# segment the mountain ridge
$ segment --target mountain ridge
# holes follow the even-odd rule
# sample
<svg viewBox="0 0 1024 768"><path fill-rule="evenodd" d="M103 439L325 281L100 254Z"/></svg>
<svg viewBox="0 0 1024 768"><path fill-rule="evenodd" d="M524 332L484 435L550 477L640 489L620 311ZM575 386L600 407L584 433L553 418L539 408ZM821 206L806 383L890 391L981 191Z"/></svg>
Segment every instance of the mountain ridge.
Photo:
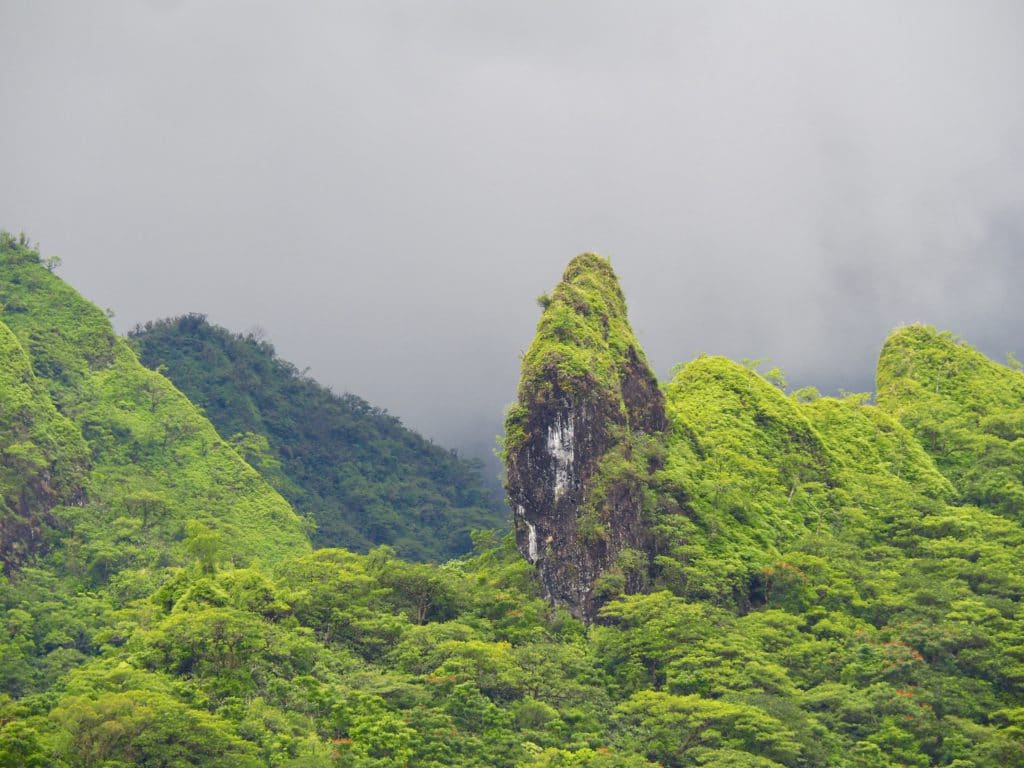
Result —
<svg viewBox="0 0 1024 768"><path fill-rule="evenodd" d="M36 536L44 546L10 549L19 560L0 581L0 766L75 768L190 765L199 768L658 768L1024 768L1024 528L1018 503L1022 477L1021 374L991 362L951 336L923 326L896 331L880 354L878 404L861 395L833 398L780 389L781 378L720 357L701 356L659 385L648 375L610 264L594 255L570 264L567 283L543 300L536 352L526 357L520 404L509 411L504 453L528 502L505 537L478 531L472 552L440 565L402 561L388 545L362 553L290 543L303 525L293 514L270 526L273 509L291 509L260 475L282 482L265 438L252 431L230 446L167 379L143 368L99 312L49 273L35 251L5 235L0 247L0 522L18 520L21 500L39 520L7 536L17 544ZM532 551L528 526L548 520L553 547ZM265 515L238 514L259 501ZM589 570L572 572L573 552Z"/></svg>
<svg viewBox="0 0 1024 768"><path fill-rule="evenodd" d="M342 546L362 553L379 544L393 545L400 556L410 559L442 561L471 549L470 532L476 528L500 528L508 517L503 506L482 483L479 464L467 461L404 427L399 420L353 394L337 395L278 357L271 344L212 325L196 314L144 324L128 334L144 365L160 370L200 406L225 438L232 440L303 516L316 522L312 536L315 546Z"/></svg>
<svg viewBox="0 0 1024 768"><path fill-rule="evenodd" d="M81 446L88 444L88 470L82 484L84 495L74 506L63 508L63 525L92 524L101 519L137 517L148 505L131 498L134 492L152 495L149 507L160 507L159 514L146 519L138 535L143 549L159 541L170 542L181 535L176 526L186 518L216 529L232 541L233 557L279 557L293 547L307 547L305 533L290 507L222 440L188 400L163 377L144 369L126 343L117 337L103 312L82 298L41 263L37 252L5 234L0 242L0 303L5 308L0 318L18 341L19 353L8 345L8 361L25 354L30 362L32 373L65 422L72 422ZM251 532L272 530L274 535L265 537ZM7 429L17 431L16 423L8 423ZM60 475L55 457L51 467Z"/></svg>

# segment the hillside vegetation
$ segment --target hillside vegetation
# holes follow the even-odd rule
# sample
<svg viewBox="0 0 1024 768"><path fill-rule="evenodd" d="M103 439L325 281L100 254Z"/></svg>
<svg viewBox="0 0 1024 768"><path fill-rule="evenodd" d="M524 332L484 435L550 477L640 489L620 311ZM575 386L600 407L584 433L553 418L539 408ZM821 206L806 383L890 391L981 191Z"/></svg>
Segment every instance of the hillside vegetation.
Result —
<svg viewBox="0 0 1024 768"><path fill-rule="evenodd" d="M580 481L630 489L621 502L640 512L642 547L603 563L591 616L580 619L548 601L534 565L522 557L512 536L477 532L472 553L441 565L403 561L386 545L361 554L331 547L309 551L287 506L164 378L142 368L101 316L45 269L34 252L8 237L3 240L0 388L6 580L0 584L0 766L117 767L131 766L564 767L1012 768L1024 766L1024 532L1014 500L1020 487L1018 415L1023 374L992 362L951 336L918 325L895 331L879 361L878 396L821 397L811 389L788 394L752 369L719 357L702 357L683 365L661 389L664 429L638 435L612 422L597 470ZM512 411L506 446L521 449L533 428L529 407L550 404L540 378L537 398ZM587 546L600 547L620 503L604 496L598 518L574 521ZM628 405L619 369L595 367L599 402ZM614 296L614 272L587 257L596 295ZM589 345L606 355L599 339L586 339L562 355L524 360L525 375L542 359L556 366ZM184 475L217 477L201 493L184 491ZM264 461L262 469L280 485L282 467ZM254 498L280 517L253 513ZM542 336L558 324L541 315ZM608 333L633 340L627 325Z"/></svg>
<svg viewBox="0 0 1024 768"><path fill-rule="evenodd" d="M0 548L11 582L4 585L4 605L22 612L16 624L33 628L32 641L3 645L0 665L13 693L46 687L59 672L98 650L97 634L109 630L107 612L153 591L172 567L199 560L207 570L222 562L237 565L271 561L310 549L302 524L288 504L223 440L195 407L163 377L144 368L126 343L115 335L105 314L82 298L41 264L37 252L4 232L0 236L0 486ZM76 615L84 604L88 615Z"/></svg>
<svg viewBox="0 0 1024 768"><path fill-rule="evenodd" d="M909 428L945 475L956 485L962 501L983 505L1020 522L1024 521L1024 378L1019 371L989 362L983 355L949 333L941 333L924 326L908 326L891 335L883 349L878 370L878 398L880 405Z"/></svg>
<svg viewBox="0 0 1024 768"><path fill-rule="evenodd" d="M318 547L342 547L361 552L385 543L406 559L442 561L471 549L470 530L507 526L505 506L482 483L479 463L464 460L403 427L400 421L352 394L336 395L276 356L272 346L251 336L237 335L210 324L200 315L192 315L147 324L130 333L130 340L144 365L161 371L204 412L222 435L228 437L301 514L314 521L313 542Z"/></svg>

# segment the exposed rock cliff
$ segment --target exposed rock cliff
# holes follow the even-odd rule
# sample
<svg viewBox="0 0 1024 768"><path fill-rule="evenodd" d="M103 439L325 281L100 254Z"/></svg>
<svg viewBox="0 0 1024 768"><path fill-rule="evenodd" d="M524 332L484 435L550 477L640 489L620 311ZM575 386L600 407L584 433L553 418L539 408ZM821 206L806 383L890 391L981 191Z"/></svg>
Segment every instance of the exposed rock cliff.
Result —
<svg viewBox="0 0 1024 768"><path fill-rule="evenodd" d="M663 396L627 321L624 298L609 261L593 254L584 254L572 260L552 295L540 298L544 308L535 339L523 362L518 400L507 415L505 445L508 493L514 510L517 543L524 556L538 567L547 598L584 618L592 618L604 595L640 589L647 574L642 482L653 454L650 437L664 430L666 420Z"/></svg>

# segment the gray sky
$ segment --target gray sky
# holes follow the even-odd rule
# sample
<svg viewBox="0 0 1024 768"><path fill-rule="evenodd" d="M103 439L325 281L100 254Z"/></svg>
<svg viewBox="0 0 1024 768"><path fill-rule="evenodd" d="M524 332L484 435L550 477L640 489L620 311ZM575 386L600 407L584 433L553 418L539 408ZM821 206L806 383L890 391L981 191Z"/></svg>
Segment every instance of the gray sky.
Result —
<svg viewBox="0 0 1024 768"><path fill-rule="evenodd" d="M478 454L490 451L539 313L533 298L554 286L567 260L585 249L611 256L629 300L634 327L659 375L702 352L769 359L786 370L792 385L871 390L877 350L893 325L920 320L953 330L999 360L1010 350L1022 357L1024 255L1024 4L1017 2L478 2L301 2L0 0L0 160L0 227L24 231L65 262L61 274L92 301L115 310L120 331L149 319L197 310L235 331L261 326L282 355L336 390L360 394L441 443Z"/></svg>

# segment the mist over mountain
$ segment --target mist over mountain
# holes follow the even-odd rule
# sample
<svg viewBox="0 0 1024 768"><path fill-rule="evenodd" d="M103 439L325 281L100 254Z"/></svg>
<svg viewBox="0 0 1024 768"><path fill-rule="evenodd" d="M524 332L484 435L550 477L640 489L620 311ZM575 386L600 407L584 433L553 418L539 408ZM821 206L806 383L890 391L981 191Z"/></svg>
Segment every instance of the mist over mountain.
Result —
<svg viewBox="0 0 1024 768"><path fill-rule="evenodd" d="M568 0L556 3L394 0L358 3L2 0L0 57L0 591L0 768L1024 768L1024 201L1024 5L1017 0L904 0L900 3Z"/></svg>
<svg viewBox="0 0 1024 768"><path fill-rule="evenodd" d="M610 257L633 305L632 324L657 375L702 353L771 360L796 387L869 392L878 341L899 324L922 321L958 331L996 361L1020 347L1024 186L1024 105L1019 99L1024 8L1015 0L970 2L911 0L900 4L795 2L728 6L709 2L505 4L485 10L458 0L377 4L210 4L189 1L77 4L13 0L0 9L9 40L0 52L0 97L12 108L0 128L6 183L0 187L3 226L28 232L65 261L62 274L100 306L113 308L120 333L154 318L206 312L212 322L242 333L261 325L282 357L338 392L356 392L438 443L487 459L537 315L529 300L556 282L568 254L592 250Z"/></svg>

